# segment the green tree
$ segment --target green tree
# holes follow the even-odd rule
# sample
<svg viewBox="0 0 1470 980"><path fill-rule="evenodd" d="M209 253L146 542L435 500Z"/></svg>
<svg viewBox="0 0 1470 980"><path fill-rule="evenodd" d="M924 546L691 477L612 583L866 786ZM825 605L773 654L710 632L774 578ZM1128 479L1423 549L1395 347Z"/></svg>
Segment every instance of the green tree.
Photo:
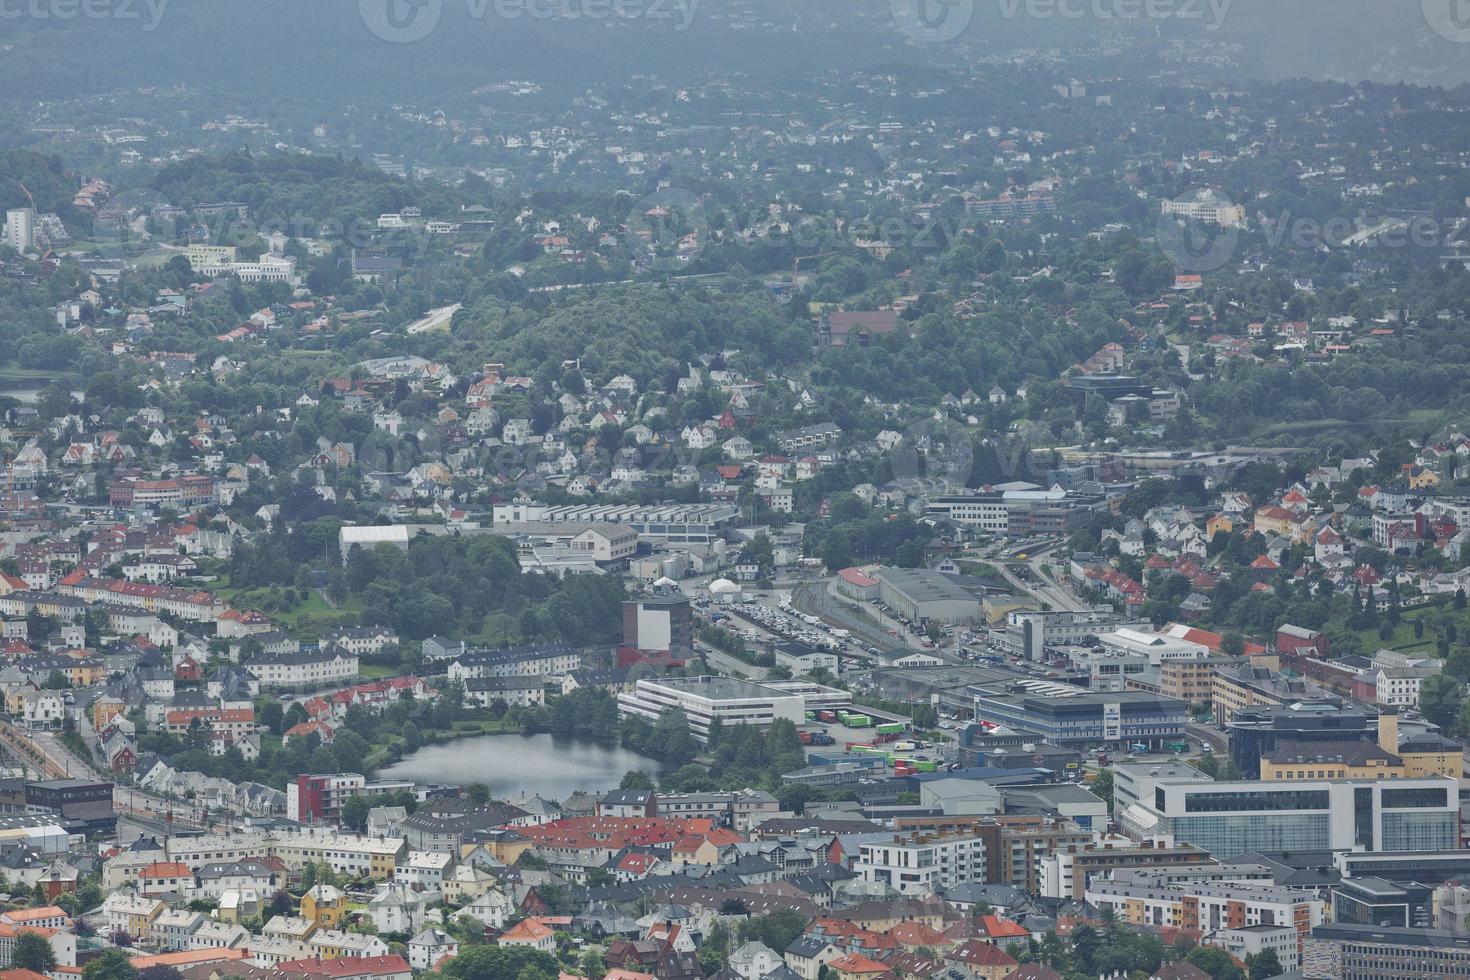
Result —
<svg viewBox="0 0 1470 980"><path fill-rule="evenodd" d="M1112 771L1106 769L1099 771L1088 787L1092 793L1104 801L1111 811L1114 795L1114 783Z"/></svg>
<svg viewBox="0 0 1470 980"><path fill-rule="evenodd" d="M635 791L652 791L655 787L653 779L646 773L635 770L627 770L620 782L620 789Z"/></svg>
<svg viewBox="0 0 1470 980"><path fill-rule="evenodd" d="M366 798L359 796L353 796L342 805L341 814L341 823L344 827L362 833L366 828L370 807Z"/></svg>
<svg viewBox="0 0 1470 980"><path fill-rule="evenodd" d="M1186 961L1209 974L1213 980L1244 980L1244 974L1225 950L1212 946L1199 946L1186 956Z"/></svg>
<svg viewBox="0 0 1470 980"><path fill-rule="evenodd" d="M462 950L442 971L444 976L460 980L520 980L524 970L543 974L553 979L560 974L559 964L550 954L523 947L477 946Z"/></svg>
<svg viewBox="0 0 1470 980"><path fill-rule="evenodd" d="M582 973L590 980L601 980L607 971L602 954L593 949L587 949L579 960Z"/></svg>
<svg viewBox="0 0 1470 980"><path fill-rule="evenodd" d="M741 941L755 941L760 942L774 950L784 950L801 934L807 922L799 913L789 909L784 909L767 915L753 917L740 924L739 931Z"/></svg>
<svg viewBox="0 0 1470 980"><path fill-rule="evenodd" d="M130 956L118 949L108 949L87 963L82 973L83 980L137 980L137 971L130 961Z"/></svg>
<svg viewBox="0 0 1470 980"><path fill-rule="evenodd" d="M55 967L57 962L53 948L48 940L39 933L28 930L20 933L16 940L12 960L12 966L33 971L37 973L46 974Z"/></svg>
<svg viewBox="0 0 1470 980"><path fill-rule="evenodd" d="M1279 958L1274 950L1267 948L1249 960L1249 980L1269 980L1283 973Z"/></svg>
<svg viewBox="0 0 1470 980"><path fill-rule="evenodd" d="M1426 719L1443 728L1450 729L1454 727L1461 705L1464 700L1464 686L1453 678L1442 674L1426 677L1420 684L1420 711Z"/></svg>

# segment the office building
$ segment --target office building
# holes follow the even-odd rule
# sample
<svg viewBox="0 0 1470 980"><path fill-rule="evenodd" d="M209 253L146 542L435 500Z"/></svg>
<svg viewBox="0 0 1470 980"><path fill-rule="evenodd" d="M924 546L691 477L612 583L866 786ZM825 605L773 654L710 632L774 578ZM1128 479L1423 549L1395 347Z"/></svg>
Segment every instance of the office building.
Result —
<svg viewBox="0 0 1470 980"><path fill-rule="evenodd" d="M1347 739L1373 739L1377 733L1377 711L1366 706L1347 703L1335 698L1305 700L1287 705L1263 705L1239 708L1226 724L1231 759L1246 777L1257 778L1260 774L1260 759L1273 753L1283 743L1337 742Z"/></svg>
<svg viewBox="0 0 1470 980"><path fill-rule="evenodd" d="M1063 535L1088 525L1091 513L1105 507L1104 495L1045 488L1038 485L1018 482L989 490L930 498L926 506L927 515L994 534L1021 537L1046 534Z"/></svg>
<svg viewBox="0 0 1470 980"><path fill-rule="evenodd" d="M619 713L624 717L637 716L654 723L667 708L681 708L695 738L702 742L707 741L710 723L718 718L723 726L743 725L768 726L776 719L783 718L799 725L804 721L806 702L804 696L773 687L724 677L705 676L694 678L639 679L633 692L618 694Z"/></svg>
<svg viewBox="0 0 1470 980"><path fill-rule="evenodd" d="M1470 880L1470 850L1448 850L1436 851L1392 851L1372 852L1350 851L1332 855L1333 864L1344 878L1378 877L1390 880L1411 880L1427 884L1439 884L1454 880Z"/></svg>
<svg viewBox="0 0 1470 980"><path fill-rule="evenodd" d="M970 685L976 720L1006 727L1064 747L1116 746L1141 745L1154 749L1183 739L1188 716L1186 702L1138 691L1098 693L1071 685L1042 680L1022 680L1011 683Z"/></svg>
<svg viewBox="0 0 1470 980"><path fill-rule="evenodd" d="M1331 902L1333 923L1381 927L1430 928L1434 926L1434 888L1417 882L1396 882L1372 876L1344 880L1333 888Z"/></svg>
<svg viewBox="0 0 1470 980"><path fill-rule="evenodd" d="M1217 225L1226 228L1233 228L1244 225L1246 220L1244 208L1217 196L1207 190L1194 195L1194 199L1186 201L1166 200L1161 203L1161 214Z"/></svg>
<svg viewBox="0 0 1470 980"><path fill-rule="evenodd" d="M1470 937L1432 929L1384 928L1360 925L1334 923L1317 926L1304 942L1300 971L1304 977L1320 980L1462 980L1470 975Z"/></svg>
<svg viewBox="0 0 1470 980"><path fill-rule="evenodd" d="M1221 860L1252 851L1345 850L1446 850L1459 844L1458 786L1455 780L1435 777L1418 779L1329 781L1320 779L1288 783L1230 782L1155 777L1152 792L1118 808L1117 819L1124 832L1136 839L1156 839L1165 834L1177 842L1196 844Z"/></svg>
<svg viewBox="0 0 1470 980"><path fill-rule="evenodd" d="M1330 692L1299 677L1288 677L1266 667L1245 663L1216 669L1212 697L1213 710L1217 724L1229 724L1236 712L1252 706L1292 705L1299 702L1331 700Z"/></svg>
<svg viewBox="0 0 1470 980"><path fill-rule="evenodd" d="M1231 759L1246 777L1274 779L1324 778L1323 772L1341 773L1340 778L1349 778L1351 768L1346 761L1357 754L1373 754L1372 746L1398 761L1384 772L1408 777L1457 776L1463 771L1463 747L1429 729L1422 723L1413 723L1401 730L1399 717L1394 708L1383 706L1377 708L1325 698L1278 706L1255 706L1238 711L1227 726ZM1365 773L1376 777L1376 770Z"/></svg>
<svg viewBox="0 0 1470 980"><path fill-rule="evenodd" d="M1016 610L1006 615L1006 629L1002 632L991 632L991 644L1004 653L1038 662L1048 659L1046 652L1050 647L1090 645L1099 633L1119 625L1120 617L1111 612L1083 612Z"/></svg>

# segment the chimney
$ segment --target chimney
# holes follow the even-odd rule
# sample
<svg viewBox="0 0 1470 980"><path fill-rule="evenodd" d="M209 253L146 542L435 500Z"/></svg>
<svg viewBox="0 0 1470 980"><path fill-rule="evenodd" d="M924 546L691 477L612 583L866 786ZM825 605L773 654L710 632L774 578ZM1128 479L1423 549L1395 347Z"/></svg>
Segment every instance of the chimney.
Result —
<svg viewBox="0 0 1470 980"><path fill-rule="evenodd" d="M1389 706L1380 706L1377 722L1378 736L1378 745L1386 752L1397 755L1399 750L1399 738L1396 708Z"/></svg>

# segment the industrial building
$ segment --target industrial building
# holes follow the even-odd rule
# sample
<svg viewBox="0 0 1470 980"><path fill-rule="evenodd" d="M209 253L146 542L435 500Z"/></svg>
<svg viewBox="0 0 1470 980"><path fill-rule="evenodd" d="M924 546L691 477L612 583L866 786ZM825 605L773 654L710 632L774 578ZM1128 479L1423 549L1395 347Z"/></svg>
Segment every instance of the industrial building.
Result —
<svg viewBox="0 0 1470 980"><path fill-rule="evenodd" d="M876 569L873 577L878 580L880 601L898 616L916 622L958 623L979 621L981 614L980 597L954 581L958 577L921 569L904 569L884 566Z"/></svg>

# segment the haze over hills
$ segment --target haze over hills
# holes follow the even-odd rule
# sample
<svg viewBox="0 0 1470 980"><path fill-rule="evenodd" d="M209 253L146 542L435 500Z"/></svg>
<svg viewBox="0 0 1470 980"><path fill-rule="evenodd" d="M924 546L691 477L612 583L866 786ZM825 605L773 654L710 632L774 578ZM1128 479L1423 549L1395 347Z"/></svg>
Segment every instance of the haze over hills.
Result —
<svg viewBox="0 0 1470 980"><path fill-rule="evenodd" d="M209 0L118 1L108 17L66 20L26 17L4 21L8 42L0 47L0 83L10 99L50 99L150 86L178 85L254 98L432 100L510 77L567 86L639 73L673 80L716 72L779 73L884 64L953 63L1055 49L1059 53L1132 47L1187 49L1205 69L1234 67L1246 76L1270 80L1299 77L1457 85L1470 74L1470 47L1460 42L1447 0L1306 0L1285 4L1262 0L1155 0L1151 8L1125 0L929 0L917 13L889 0L623 0L621 19L599 0L533 5L526 0L254 0L238 3ZM1164 16L1138 18L1134 9L1156 9Z"/></svg>

